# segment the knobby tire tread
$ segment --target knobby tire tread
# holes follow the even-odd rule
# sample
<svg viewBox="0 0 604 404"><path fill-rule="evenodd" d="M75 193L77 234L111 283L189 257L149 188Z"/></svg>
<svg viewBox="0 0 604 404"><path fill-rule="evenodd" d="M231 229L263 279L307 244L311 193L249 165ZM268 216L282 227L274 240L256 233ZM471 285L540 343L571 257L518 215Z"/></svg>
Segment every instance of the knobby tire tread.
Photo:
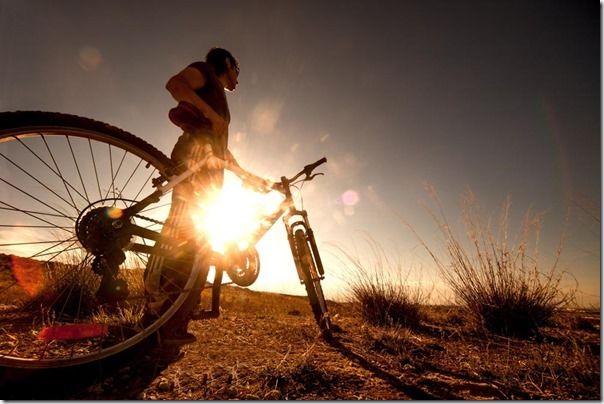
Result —
<svg viewBox="0 0 604 404"><path fill-rule="evenodd" d="M174 162L162 152L142 139L122 129L94 119L64 113L39 111L0 112L0 140L18 132L24 133L56 129L83 131L90 136L101 138L112 138L117 140L116 145L126 145L144 152L147 163L152 164L161 174L165 174L174 167ZM71 359L61 359L48 362L29 362L17 363L10 359L0 357L0 366L31 368L50 368L77 365L101 359L117 353L141 341L157 331L176 311L186 297L182 293L172 306L152 325L140 332L136 336L122 342L123 347L117 347L107 350L105 355L93 355ZM197 275L196 271L189 279L185 291L191 282L191 278Z"/></svg>
<svg viewBox="0 0 604 404"><path fill-rule="evenodd" d="M306 289L313 314L317 323L323 332L329 332L329 327L328 320L322 317L327 313L327 308L323 293L319 296L315 287L321 288L320 283L316 284L317 281L313 280L313 275L310 268L306 265L306 261L304 257L309 257L312 262L312 256L303 231L299 229L295 233L294 237L303 275L303 281ZM325 306L325 313L323 313L322 306ZM320 299L324 300L322 305Z"/></svg>
<svg viewBox="0 0 604 404"><path fill-rule="evenodd" d="M93 119L70 114L42 111L16 111L14 112L4 112L0 113L0 131L4 131L14 129L23 129L28 128L33 130L37 127L44 128L49 128L53 127L66 129L67 128L80 129L109 135L126 143L132 144L155 158L157 162L167 168L174 167L173 161L162 152L144 140L127 131L106 123Z"/></svg>

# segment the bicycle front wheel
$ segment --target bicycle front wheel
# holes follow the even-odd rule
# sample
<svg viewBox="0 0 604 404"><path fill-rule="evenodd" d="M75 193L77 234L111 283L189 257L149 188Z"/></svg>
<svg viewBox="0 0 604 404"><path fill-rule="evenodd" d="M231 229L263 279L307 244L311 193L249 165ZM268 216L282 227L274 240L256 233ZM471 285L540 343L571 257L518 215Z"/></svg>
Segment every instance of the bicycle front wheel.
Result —
<svg viewBox="0 0 604 404"><path fill-rule="evenodd" d="M152 180L172 167L171 160L158 150L130 133L97 121L72 115L44 112L12 112L0 114L0 366L27 368L49 368L80 364L100 359L119 352L133 345L157 330L176 310L192 284L193 273L171 308L149 325L142 322L147 303L144 287L144 271L152 242L135 236L124 243L150 244L145 253L125 250L125 258L113 275L114 282L111 286L119 295L109 303L99 299L99 290L107 287L104 276L94 271L94 256L81 244L83 238L103 245L105 233L92 231L102 227L104 216L128 207L153 191ZM169 210L170 200L164 196L162 200L130 219L133 224L159 232Z"/></svg>
<svg viewBox="0 0 604 404"><path fill-rule="evenodd" d="M331 331L331 323L321 284L321 279L317 271L304 231L301 229L297 229L294 234L296 248L300 265L300 274L306 289L312 311L316 321L323 333L328 335Z"/></svg>

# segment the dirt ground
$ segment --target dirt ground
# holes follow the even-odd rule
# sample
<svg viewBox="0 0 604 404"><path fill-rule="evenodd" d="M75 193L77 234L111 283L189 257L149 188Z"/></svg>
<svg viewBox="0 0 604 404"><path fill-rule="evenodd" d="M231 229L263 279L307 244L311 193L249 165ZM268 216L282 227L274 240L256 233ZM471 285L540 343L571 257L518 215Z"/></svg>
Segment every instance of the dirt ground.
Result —
<svg viewBox="0 0 604 404"><path fill-rule="evenodd" d="M530 340L509 339L479 332L468 326L463 314L455 307L427 307L425 320L419 328L412 330L368 326L349 304L330 303L330 309L336 328L334 340L326 341L320 337L305 298L249 291L241 288L224 287L222 298L222 311L219 318L191 322L190 329L198 338L196 342L178 347L159 347L153 338L126 352L99 362L70 368L39 371L0 368L0 397L4 399L103 400L140 399L196 400L200 399L303 400L359 399L368 400L441 399L477 400L508 399L601 399L600 372L600 313L572 312L560 314L552 326L544 329L541 335Z"/></svg>

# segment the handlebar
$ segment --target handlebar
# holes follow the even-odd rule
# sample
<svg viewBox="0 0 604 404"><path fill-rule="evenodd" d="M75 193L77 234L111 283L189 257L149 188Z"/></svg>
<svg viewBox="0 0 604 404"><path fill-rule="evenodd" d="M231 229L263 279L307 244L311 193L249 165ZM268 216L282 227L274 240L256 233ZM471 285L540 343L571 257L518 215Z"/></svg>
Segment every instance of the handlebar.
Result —
<svg viewBox="0 0 604 404"><path fill-rule="evenodd" d="M314 175L311 175L314 169L315 169L319 166L327 162L327 161L326 157L324 157L314 163L304 166L303 170L302 170L292 178L286 179L288 183L294 182L297 179L304 174L306 175L305 180L310 180L315 177L314 176L318 175L322 175L322 173L318 173Z"/></svg>
<svg viewBox="0 0 604 404"><path fill-rule="evenodd" d="M311 164L306 165L302 170L291 178L281 177L281 181L273 184L272 189L283 193L287 187L301 176L305 174L305 178L301 181L309 181L318 175L323 175L323 173L319 173L313 174L313 171L319 166L327 162L326 156ZM245 171L239 167L227 162L225 167L253 186L257 185L261 190L262 186L260 179L254 175Z"/></svg>

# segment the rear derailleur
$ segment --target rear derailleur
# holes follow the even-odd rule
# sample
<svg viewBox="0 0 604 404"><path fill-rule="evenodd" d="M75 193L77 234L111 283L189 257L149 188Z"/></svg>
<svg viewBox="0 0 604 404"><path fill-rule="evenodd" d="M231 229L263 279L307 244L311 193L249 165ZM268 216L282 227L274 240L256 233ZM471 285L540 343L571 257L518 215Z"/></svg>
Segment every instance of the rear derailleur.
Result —
<svg viewBox="0 0 604 404"><path fill-rule="evenodd" d="M99 301L112 304L124 299L129 295L128 285L126 281L118 277L120 265L125 261L126 256L123 250L129 243L132 235L128 230L129 218L123 214L123 210L113 207L99 207L91 210L84 215L80 215L76 227L77 237L86 250L94 256L92 264L92 271L101 276L101 282L96 296Z"/></svg>

